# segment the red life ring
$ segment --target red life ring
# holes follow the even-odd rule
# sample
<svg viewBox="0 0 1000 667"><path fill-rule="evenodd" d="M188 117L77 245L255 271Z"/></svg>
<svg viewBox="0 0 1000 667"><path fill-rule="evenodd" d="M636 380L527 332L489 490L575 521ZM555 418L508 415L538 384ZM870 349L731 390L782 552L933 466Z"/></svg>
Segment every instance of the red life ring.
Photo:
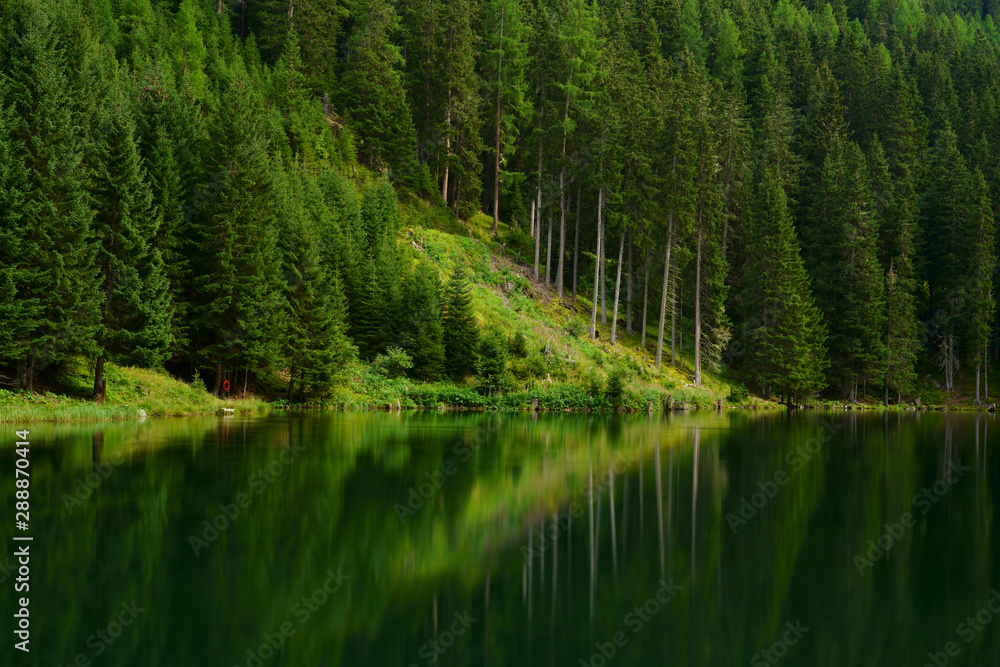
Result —
<svg viewBox="0 0 1000 667"><path fill-rule="evenodd" d="M223 381L223 387L224 391L229 391L230 386L230 382L228 379Z"/></svg>

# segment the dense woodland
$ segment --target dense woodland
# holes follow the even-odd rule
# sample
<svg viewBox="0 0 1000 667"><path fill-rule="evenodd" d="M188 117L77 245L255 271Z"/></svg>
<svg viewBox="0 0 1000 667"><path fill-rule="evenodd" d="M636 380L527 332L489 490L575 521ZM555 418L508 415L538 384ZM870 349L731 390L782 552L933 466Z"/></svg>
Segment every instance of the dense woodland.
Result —
<svg viewBox="0 0 1000 667"><path fill-rule="evenodd" d="M756 392L793 401L823 392L849 399L906 400L924 367L949 391L958 377L975 378L976 400L986 399L986 366L998 354L995 231L1000 179L1000 2L785 0L190 0L10 0L0 5L0 360L28 391L39 368L82 358L94 361L96 398L100 399L105 359L206 376L218 392L222 380L290 373L289 396L329 387L348 360L406 351L405 372L421 380L497 375L509 342L478 332L461 270L445 283L430 267L401 260L397 197L420 197L465 218L480 210L492 214L495 235L533 255L533 275L566 302L591 301L591 336L600 322L640 334L660 364L677 363L683 346L699 385L703 367L728 366Z"/></svg>

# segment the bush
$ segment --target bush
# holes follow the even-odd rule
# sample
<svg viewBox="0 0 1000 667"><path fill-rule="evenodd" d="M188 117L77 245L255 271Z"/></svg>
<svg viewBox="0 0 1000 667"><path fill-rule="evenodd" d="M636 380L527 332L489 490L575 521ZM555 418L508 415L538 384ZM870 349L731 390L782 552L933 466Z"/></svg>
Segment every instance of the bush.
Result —
<svg viewBox="0 0 1000 667"><path fill-rule="evenodd" d="M625 370L619 366L615 366L611 371L608 377L607 386L605 391L605 395L610 402L613 409L617 410L621 408L624 395L627 378Z"/></svg>
<svg viewBox="0 0 1000 667"><path fill-rule="evenodd" d="M730 392L727 398L728 403L741 404L748 400L749 396L749 393L746 387L742 385L738 385L731 387Z"/></svg>
<svg viewBox="0 0 1000 667"><path fill-rule="evenodd" d="M390 347L385 354L379 354L373 362L372 367L375 373L390 378L399 378L404 376L407 370L413 368L413 361L409 354L399 347Z"/></svg>
<svg viewBox="0 0 1000 667"><path fill-rule="evenodd" d="M514 335L511 340L509 348L512 355L522 358L526 358L528 355L527 343L526 338L522 332L518 331Z"/></svg>
<svg viewBox="0 0 1000 667"><path fill-rule="evenodd" d="M570 319L564 328L565 333L574 338L580 338L589 332L587 328L579 319Z"/></svg>

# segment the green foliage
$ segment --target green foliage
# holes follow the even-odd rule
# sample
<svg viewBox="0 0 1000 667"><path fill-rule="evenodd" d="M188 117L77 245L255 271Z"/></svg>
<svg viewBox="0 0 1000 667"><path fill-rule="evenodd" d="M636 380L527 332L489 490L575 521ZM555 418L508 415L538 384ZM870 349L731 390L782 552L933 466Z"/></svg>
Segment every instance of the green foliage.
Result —
<svg viewBox="0 0 1000 667"><path fill-rule="evenodd" d="M479 332L472 309L469 284L464 267L460 265L453 274L447 287L444 313L443 317L446 366L448 372L453 378L460 379L474 371L476 362L476 353L479 343Z"/></svg>
<svg viewBox="0 0 1000 667"><path fill-rule="evenodd" d="M413 360L407 352L401 348L397 347L390 347L385 354L379 354L372 363L372 368L376 373L389 378L399 378L404 377L409 370L413 368Z"/></svg>

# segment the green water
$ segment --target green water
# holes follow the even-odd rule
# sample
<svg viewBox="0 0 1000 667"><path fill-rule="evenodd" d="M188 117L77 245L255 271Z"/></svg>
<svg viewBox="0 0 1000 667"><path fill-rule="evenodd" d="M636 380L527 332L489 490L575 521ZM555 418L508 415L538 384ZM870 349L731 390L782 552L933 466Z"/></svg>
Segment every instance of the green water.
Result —
<svg viewBox="0 0 1000 667"><path fill-rule="evenodd" d="M30 654L14 650L14 570L2 571L2 665L234 666L587 665L995 665L1000 663L1000 615L987 610L990 597L1000 586L994 517L1000 481L994 442L1000 431L993 417L939 414L756 414L742 412L619 418L578 415L416 414L335 414L249 419L196 418L107 425L31 425ZM0 452L4 557L12 560L14 527L14 428L7 427Z"/></svg>

